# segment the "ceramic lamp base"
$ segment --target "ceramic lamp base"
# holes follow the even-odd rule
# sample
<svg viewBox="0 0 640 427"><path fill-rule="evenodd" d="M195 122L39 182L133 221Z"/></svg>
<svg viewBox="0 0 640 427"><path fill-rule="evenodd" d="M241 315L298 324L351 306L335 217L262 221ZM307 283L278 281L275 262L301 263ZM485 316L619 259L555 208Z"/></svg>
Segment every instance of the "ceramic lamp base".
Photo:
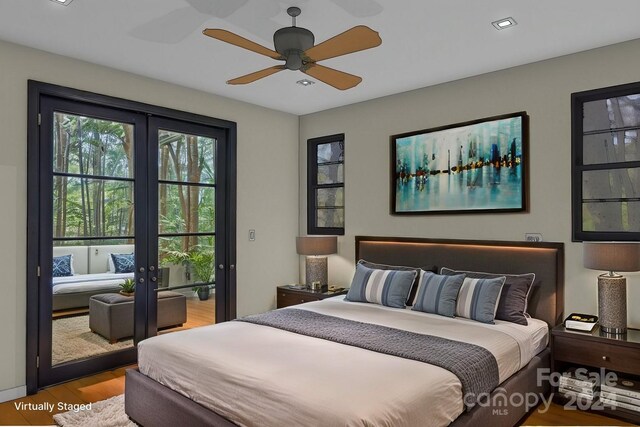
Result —
<svg viewBox="0 0 640 427"><path fill-rule="evenodd" d="M609 334L622 334L626 333L627 325L627 308L626 285L626 278L618 275L613 275L603 274L598 277L598 298L599 320L601 330Z"/></svg>
<svg viewBox="0 0 640 427"><path fill-rule="evenodd" d="M305 271L306 286L311 289L316 290L320 290L322 287L327 285L328 268L327 265L327 257L306 256Z"/></svg>

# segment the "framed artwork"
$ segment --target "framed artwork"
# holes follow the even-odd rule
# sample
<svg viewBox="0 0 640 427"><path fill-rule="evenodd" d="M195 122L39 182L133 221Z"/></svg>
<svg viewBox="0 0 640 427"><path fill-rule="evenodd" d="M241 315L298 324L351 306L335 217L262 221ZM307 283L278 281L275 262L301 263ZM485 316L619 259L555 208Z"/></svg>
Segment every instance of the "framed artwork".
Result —
<svg viewBox="0 0 640 427"><path fill-rule="evenodd" d="M526 111L391 136L391 214L491 213L526 211L526 191L528 136L528 118Z"/></svg>
<svg viewBox="0 0 640 427"><path fill-rule="evenodd" d="M640 82L586 91L572 94L572 205L573 241L640 241Z"/></svg>

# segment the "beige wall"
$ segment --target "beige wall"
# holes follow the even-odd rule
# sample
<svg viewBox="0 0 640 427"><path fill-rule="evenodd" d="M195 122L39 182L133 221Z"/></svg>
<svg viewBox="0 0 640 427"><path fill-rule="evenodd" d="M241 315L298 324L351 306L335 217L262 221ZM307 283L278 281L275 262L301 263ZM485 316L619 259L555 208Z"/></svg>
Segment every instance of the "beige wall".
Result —
<svg viewBox="0 0 640 427"><path fill-rule="evenodd" d="M0 198L0 270L2 277L0 307L0 397L10 395L12 390L25 385L26 251L27 80L32 79L234 121L238 123L238 210L237 217L238 247L237 251L238 293L238 316L267 310L275 307L275 285L290 282L299 272L294 240L298 229L298 116L279 112L91 64L7 43L0 42ZM249 228L256 229L257 241L249 242L247 236Z"/></svg>
<svg viewBox="0 0 640 427"><path fill-rule="evenodd" d="M306 139L345 132L345 171L346 235L339 239L339 254L329 259L330 281L348 286L353 272L354 235L415 236L441 238L523 240L525 232L542 233L544 240L565 242L566 296L565 311L597 313L596 272L582 268L582 244L571 242L570 170L571 166L570 93L579 91L631 82L639 80L640 58L640 40L617 45L448 83L301 117L300 130L300 180L306 180ZM398 217L389 215L389 135L513 112L526 110L530 117L530 212L522 214L468 215ZM640 311L635 309L640 303L640 274L627 274L630 326L640 327ZM300 195L301 212L300 217L301 233L306 232L306 194L303 186Z"/></svg>

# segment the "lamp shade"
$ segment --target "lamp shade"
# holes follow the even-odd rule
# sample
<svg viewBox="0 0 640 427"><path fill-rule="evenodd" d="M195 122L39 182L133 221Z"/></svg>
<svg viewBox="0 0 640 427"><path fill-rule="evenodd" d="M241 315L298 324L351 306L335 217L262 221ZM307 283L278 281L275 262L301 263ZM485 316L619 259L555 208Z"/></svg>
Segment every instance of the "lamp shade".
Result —
<svg viewBox="0 0 640 427"><path fill-rule="evenodd" d="M296 245L297 253L301 255L327 255L337 253L337 236L305 236L296 238Z"/></svg>
<svg viewBox="0 0 640 427"><path fill-rule="evenodd" d="M640 244L634 243L608 242L585 242L583 245L583 263L585 268L604 271L628 272L635 271L640 271Z"/></svg>

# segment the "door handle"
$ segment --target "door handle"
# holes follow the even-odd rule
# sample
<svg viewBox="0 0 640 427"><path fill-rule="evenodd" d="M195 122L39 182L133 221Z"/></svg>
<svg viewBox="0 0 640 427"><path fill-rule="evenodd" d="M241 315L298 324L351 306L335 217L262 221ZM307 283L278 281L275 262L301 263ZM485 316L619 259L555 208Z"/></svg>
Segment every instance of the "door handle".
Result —
<svg viewBox="0 0 640 427"><path fill-rule="evenodd" d="M224 270L225 266L224 268L224 264L219 264L218 267L220 270Z"/></svg>

